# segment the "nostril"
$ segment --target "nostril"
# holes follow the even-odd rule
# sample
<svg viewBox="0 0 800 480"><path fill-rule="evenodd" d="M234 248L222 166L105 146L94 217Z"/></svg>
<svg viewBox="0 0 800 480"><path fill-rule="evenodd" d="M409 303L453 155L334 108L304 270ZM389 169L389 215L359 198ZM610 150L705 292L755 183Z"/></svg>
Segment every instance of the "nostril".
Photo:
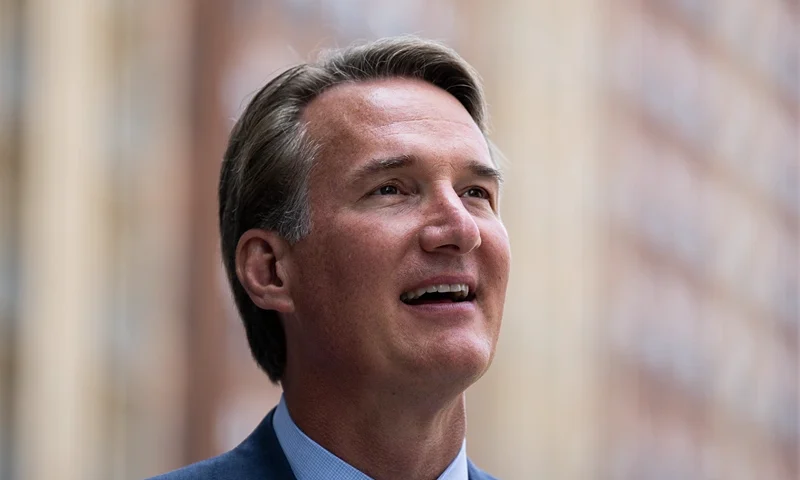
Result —
<svg viewBox="0 0 800 480"><path fill-rule="evenodd" d="M420 243L423 249L430 252L437 252L457 254L465 254L479 247L482 242L480 232L473 221L471 225L460 224L456 225L441 225L425 227L420 233Z"/></svg>

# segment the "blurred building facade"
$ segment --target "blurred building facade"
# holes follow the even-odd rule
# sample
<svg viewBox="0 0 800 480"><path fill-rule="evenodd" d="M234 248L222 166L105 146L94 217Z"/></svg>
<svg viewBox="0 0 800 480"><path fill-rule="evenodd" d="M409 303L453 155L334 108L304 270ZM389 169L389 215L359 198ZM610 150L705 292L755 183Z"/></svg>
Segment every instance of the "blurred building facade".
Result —
<svg viewBox="0 0 800 480"><path fill-rule="evenodd" d="M731 2L667 0L636 3L622 0L611 3L607 12L608 43L605 85L608 124L603 157L609 233L605 266L604 315L607 385L605 428L611 447L602 467L609 478L798 479L798 335L800 163L798 5L785 1Z"/></svg>
<svg viewBox="0 0 800 480"><path fill-rule="evenodd" d="M328 46L398 33L416 33L448 41L484 75L496 141L509 159L502 209L515 256L503 330L493 369L468 393L470 455L489 472L509 479L798 479L798 357L800 242L800 7L786 0L658 0L478 1L284 0L264 1L0 0L0 479L141 478L230 449L249 433L280 395L251 360L218 257L215 186L226 135L251 94L276 72Z"/></svg>

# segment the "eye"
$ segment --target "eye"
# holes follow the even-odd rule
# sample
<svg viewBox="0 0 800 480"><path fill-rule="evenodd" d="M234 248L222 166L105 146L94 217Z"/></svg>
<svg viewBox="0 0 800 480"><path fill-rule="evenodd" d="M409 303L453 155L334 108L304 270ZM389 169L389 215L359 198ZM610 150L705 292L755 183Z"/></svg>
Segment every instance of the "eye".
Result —
<svg viewBox="0 0 800 480"><path fill-rule="evenodd" d="M478 187L469 187L461 196L476 198L481 199L489 199L490 195L485 189Z"/></svg>
<svg viewBox="0 0 800 480"><path fill-rule="evenodd" d="M387 184L389 185L384 185L380 187L372 192L373 195L399 195L400 191L398 187L392 184Z"/></svg>

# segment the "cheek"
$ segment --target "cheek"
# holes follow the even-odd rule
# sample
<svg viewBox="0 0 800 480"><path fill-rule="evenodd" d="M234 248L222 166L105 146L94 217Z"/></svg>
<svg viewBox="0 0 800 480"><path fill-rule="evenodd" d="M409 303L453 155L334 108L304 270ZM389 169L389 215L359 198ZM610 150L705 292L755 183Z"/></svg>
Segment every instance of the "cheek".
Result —
<svg viewBox="0 0 800 480"><path fill-rule="evenodd" d="M384 230L380 228L363 228L360 224L350 227L346 225L337 228L337 234L330 236L328 240L328 249L330 257L335 259L336 264L331 266L337 269L342 273L357 275L370 275L392 257L392 243Z"/></svg>
<svg viewBox="0 0 800 480"><path fill-rule="evenodd" d="M298 315L306 323L304 327L306 337L315 339L313 343L326 346L321 348L330 356L355 355L365 355L357 345L374 345L377 339L386 335L386 324L374 321L386 314L388 298L395 294L395 278L393 274L402 262L403 248L396 235L372 223L368 224L352 222L346 223L329 221L314 223L320 229L311 233L297 253L298 274L294 284L298 287L294 292Z"/></svg>
<svg viewBox="0 0 800 480"><path fill-rule="evenodd" d="M492 283L498 285L505 293L505 287L507 283L510 271L511 258L510 245L508 235L503 225L498 223L485 229L482 233L482 248L484 255L484 264L487 268L487 272L491 277Z"/></svg>
<svg viewBox="0 0 800 480"><path fill-rule="evenodd" d="M345 288L338 288L339 294L346 295L350 292L358 292L359 298L369 299L370 295L363 295L371 290L378 294L378 287L392 283L392 274L400 264L407 246L408 232L401 225L392 225L375 221L354 220L345 221L318 223L322 234L315 239L309 253L314 257L315 269L304 272L305 276L317 276L318 280Z"/></svg>
<svg viewBox="0 0 800 480"><path fill-rule="evenodd" d="M486 294L482 300L490 327L497 336L502 318L510 271L511 258L509 241L504 229L495 228L488 234L484 236L482 246L481 271L488 288L484 290Z"/></svg>

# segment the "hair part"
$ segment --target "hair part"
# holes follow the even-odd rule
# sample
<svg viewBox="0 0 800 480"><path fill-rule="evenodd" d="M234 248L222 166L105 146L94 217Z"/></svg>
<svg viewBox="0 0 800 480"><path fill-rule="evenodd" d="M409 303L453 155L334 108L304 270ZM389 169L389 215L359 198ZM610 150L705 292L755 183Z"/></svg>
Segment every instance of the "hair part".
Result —
<svg viewBox="0 0 800 480"><path fill-rule="evenodd" d="M418 79L434 85L453 95L465 108L486 137L486 108L480 79L475 70L452 49L439 43L410 36L383 39L323 53L317 62L295 66L285 71L269 82L254 96L233 128L222 163L219 187L219 221L223 261L236 305L242 318L252 356L273 382L280 382L286 365L286 340L281 318L277 312L261 309L254 304L237 277L235 264L237 244L243 232L255 228L274 231L293 244L309 233L312 227L307 185L309 174L319 148L308 134L302 115L306 106L327 89L340 84L390 78ZM489 143L492 154L497 150Z"/></svg>

